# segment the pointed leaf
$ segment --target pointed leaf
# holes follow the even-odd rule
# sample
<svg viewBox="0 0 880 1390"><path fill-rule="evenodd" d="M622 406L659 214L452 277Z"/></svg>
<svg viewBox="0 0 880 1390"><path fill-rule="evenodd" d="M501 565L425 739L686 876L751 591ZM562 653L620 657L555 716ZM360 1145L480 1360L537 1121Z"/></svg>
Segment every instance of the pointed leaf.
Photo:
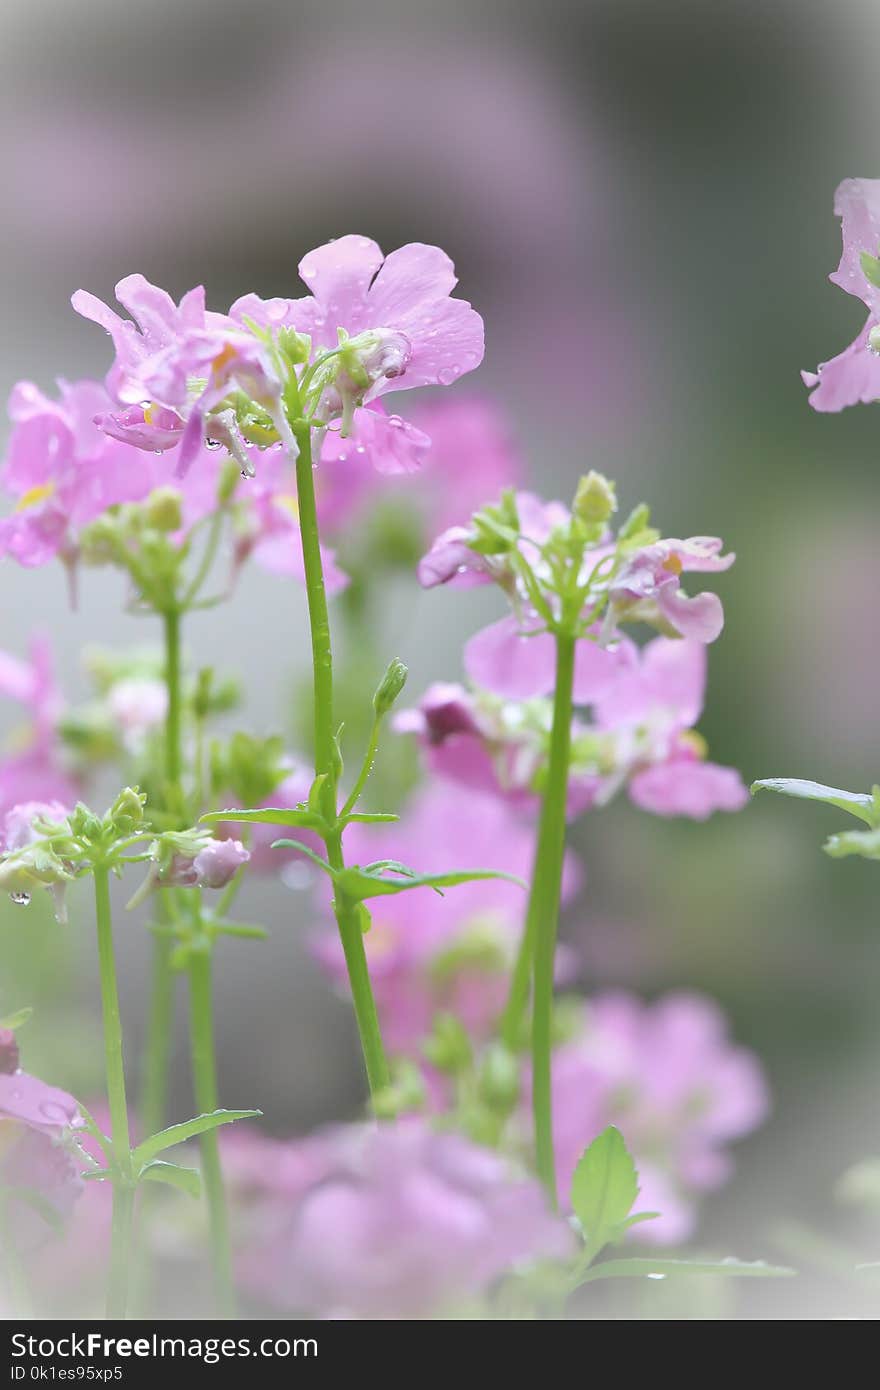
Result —
<svg viewBox="0 0 880 1390"><path fill-rule="evenodd" d="M288 848L294 849L306 856L332 877L334 877L336 872L327 861L302 842L294 839L284 838L272 842L271 849Z"/></svg>
<svg viewBox="0 0 880 1390"><path fill-rule="evenodd" d="M591 1267L580 1276L580 1282L584 1283L607 1278L646 1277L662 1278L680 1275L718 1275L732 1277L790 1277L796 1272L788 1267L770 1265L761 1260L750 1262L730 1258L719 1261L699 1260L654 1259L642 1257L607 1261Z"/></svg>
<svg viewBox="0 0 880 1390"><path fill-rule="evenodd" d="M10 1014L0 1018L0 1029L14 1032L21 1028L31 1017L33 1013L33 1007L24 1007Z"/></svg>
<svg viewBox="0 0 880 1390"><path fill-rule="evenodd" d="M628 1216L637 1197L639 1189L636 1168L620 1131L614 1126L609 1126L589 1146L577 1164L571 1184L571 1205L583 1231L588 1249L595 1254L612 1239Z"/></svg>
<svg viewBox="0 0 880 1390"><path fill-rule="evenodd" d="M761 790L767 790L792 797L825 803L846 811L870 825L874 823L874 800L870 794L850 792L826 786L809 780L781 778L760 779L751 785L752 795Z"/></svg>
<svg viewBox="0 0 880 1390"><path fill-rule="evenodd" d="M381 824L399 822L400 816L394 813L351 812L340 818L340 824L344 825L354 822L368 824Z"/></svg>
<svg viewBox="0 0 880 1390"><path fill-rule="evenodd" d="M185 1167L161 1160L154 1160L146 1165L140 1172L139 1179L163 1183L173 1186L197 1199L201 1196L202 1186L200 1173L196 1169Z"/></svg>
<svg viewBox="0 0 880 1390"><path fill-rule="evenodd" d="M489 871L455 871L443 874L419 875L403 878L386 877L380 873L373 874L356 866L351 866L337 872L335 876L338 887L354 900L398 893L421 887L428 887L439 891L443 888L455 886L467 882L496 879L512 882L523 888L527 886L524 880L508 873Z"/></svg>
<svg viewBox="0 0 880 1390"><path fill-rule="evenodd" d="M200 818L200 823L237 822L251 824L268 824L316 829L323 825L323 817L304 805L294 808L287 807L277 808L261 808L254 810L245 810L229 809L207 813Z"/></svg>
<svg viewBox="0 0 880 1390"><path fill-rule="evenodd" d="M870 859L880 859L880 828L870 830L844 832L828 838L823 847L828 856L840 858L856 855Z"/></svg>
<svg viewBox="0 0 880 1390"><path fill-rule="evenodd" d="M159 1132L141 1143L134 1151L132 1156L135 1166L144 1167L159 1153L170 1147L175 1146L197 1136L202 1133L239 1120L257 1117L263 1112L257 1110L219 1110L193 1118L186 1122L174 1125Z"/></svg>

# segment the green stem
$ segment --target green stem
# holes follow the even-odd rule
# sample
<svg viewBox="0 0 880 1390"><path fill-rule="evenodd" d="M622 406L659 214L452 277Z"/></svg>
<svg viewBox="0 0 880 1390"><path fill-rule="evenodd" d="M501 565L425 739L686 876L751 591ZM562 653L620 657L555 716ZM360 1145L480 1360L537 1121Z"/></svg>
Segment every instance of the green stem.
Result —
<svg viewBox="0 0 880 1390"><path fill-rule="evenodd" d="M576 639L568 634L556 633L556 677L547 780L543 796L538 831L533 878L523 937L513 975L510 993L501 1028L502 1039L511 1047L516 1047L528 998L529 975L534 968L534 989L532 1030L533 1104L537 1171L555 1206L556 1186L552 1125L551 1068L554 968L565 846L567 789L573 707L574 662Z"/></svg>
<svg viewBox="0 0 880 1390"><path fill-rule="evenodd" d="M181 785L182 767L181 735L182 713L180 631L181 611L176 605L164 610L163 617L165 644L165 678L168 700L165 727L165 772L169 809L177 816L182 815L182 789Z"/></svg>
<svg viewBox="0 0 880 1390"><path fill-rule="evenodd" d="M368 746L358 776L349 796L339 814L342 819L355 809L371 772L377 753L382 721L381 717L376 716L373 721Z"/></svg>
<svg viewBox="0 0 880 1390"><path fill-rule="evenodd" d="M11 1312L21 1318L32 1317L33 1311L25 1269L11 1231L12 1222L9 1210L9 1203L0 1192L0 1247L4 1255L3 1281L6 1287Z"/></svg>
<svg viewBox="0 0 880 1390"><path fill-rule="evenodd" d="M325 819L335 828L337 820L336 755L334 739L332 654L331 637L321 556L311 452L311 436L309 427L298 425L295 430L299 451L296 463L297 495L311 634L313 665L315 773L326 777L323 798ZM372 1095L388 1084L389 1076L367 964L360 918L353 905L336 895L334 909L346 960L355 1012L369 1085ZM336 869L345 866L340 833L336 828L325 837L329 863Z"/></svg>
<svg viewBox="0 0 880 1390"><path fill-rule="evenodd" d="M211 953L209 948L191 953L189 964L190 1026L193 1078L197 1107L201 1113L211 1113L219 1107L215 1054L212 991ZM200 1137L203 1181L208 1208L213 1277L216 1301L221 1315L228 1318L235 1317L235 1306L229 1226L217 1131L206 1131Z"/></svg>
<svg viewBox="0 0 880 1390"><path fill-rule="evenodd" d="M143 1060L142 1089L140 1108L140 1130L144 1136L150 1136L164 1127L167 1108L168 1076L174 1026L175 979L170 967L170 958L175 944L165 930L154 933L153 943L152 976L145 1051ZM160 908L164 906L160 898Z"/></svg>
<svg viewBox="0 0 880 1390"><path fill-rule="evenodd" d="M108 869L95 865L94 877L99 964L103 1015L107 1088L111 1120L111 1140L114 1175L111 1250L107 1300L107 1317L119 1319L126 1315L132 1246L134 1191L131 1179L131 1157L124 1070L122 1033L113 938Z"/></svg>

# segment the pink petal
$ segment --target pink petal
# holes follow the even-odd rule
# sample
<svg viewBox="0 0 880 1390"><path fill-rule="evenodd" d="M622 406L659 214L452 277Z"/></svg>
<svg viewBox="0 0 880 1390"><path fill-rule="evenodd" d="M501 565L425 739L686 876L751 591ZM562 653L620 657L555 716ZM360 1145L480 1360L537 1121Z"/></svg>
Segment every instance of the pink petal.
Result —
<svg viewBox="0 0 880 1390"><path fill-rule="evenodd" d="M668 586L659 590L657 597L658 607L671 626L685 638L704 643L714 642L722 631L724 619L722 602L716 594L707 591L691 597L679 589Z"/></svg>
<svg viewBox="0 0 880 1390"><path fill-rule="evenodd" d="M372 281L383 262L382 249L371 239L356 235L347 235L310 251L299 264L299 274L324 311L334 330L336 326L344 326L353 334L370 325L366 320L365 301Z"/></svg>
<svg viewBox="0 0 880 1390"><path fill-rule="evenodd" d="M478 632L467 643L464 650L464 667L470 679L480 686L511 699L527 699L545 695L553 690L555 677L555 641L548 632L525 637L516 616L510 615Z"/></svg>
<svg viewBox="0 0 880 1390"><path fill-rule="evenodd" d="M413 311L414 306L440 301L448 297L457 283L453 262L440 247L419 243L410 243L389 254L377 275L369 295L370 311L376 326L393 326Z"/></svg>
<svg viewBox="0 0 880 1390"><path fill-rule="evenodd" d="M647 769L633 777L629 787L630 797L640 808L662 816L685 816L697 820L705 820L715 811L738 811L748 802L749 794L736 770L688 758L677 758Z"/></svg>

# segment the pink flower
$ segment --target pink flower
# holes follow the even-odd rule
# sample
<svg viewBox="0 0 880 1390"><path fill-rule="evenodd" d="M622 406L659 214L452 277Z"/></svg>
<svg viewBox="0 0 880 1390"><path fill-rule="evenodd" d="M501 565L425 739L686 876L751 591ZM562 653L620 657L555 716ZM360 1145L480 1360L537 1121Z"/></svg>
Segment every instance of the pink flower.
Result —
<svg viewBox="0 0 880 1390"><path fill-rule="evenodd" d="M862 179L847 179L840 184L835 194L834 213L842 219L843 252L838 268L828 278L847 293L861 299L869 310L867 322L853 343L835 358L818 366L816 373L801 372L804 383L811 388L810 403L816 410L833 412L858 402L871 403L880 398L880 362L869 346L869 333L880 324L880 289L867 278L861 263L862 253L876 258L880 249L880 180Z"/></svg>
<svg viewBox="0 0 880 1390"><path fill-rule="evenodd" d="M300 276L313 293L298 300L264 299L249 294L233 304L229 314L240 322L248 318L270 328L291 327L311 337L313 344L326 349L337 348L340 327L353 339L363 335L369 360L365 365L371 381L366 400L390 391L428 385L448 385L480 364L484 349L482 320L467 302L450 297L457 280L452 263L440 248L412 242L385 257L376 243L365 236L347 235L309 252L299 264Z"/></svg>
<svg viewBox="0 0 880 1390"><path fill-rule="evenodd" d="M733 1169L727 1146L753 1131L765 1118L770 1104L764 1074L754 1054L729 1042L724 1016L712 1001L692 994L671 994L650 1005L624 992L601 995L585 1008L582 1032L556 1049L553 1061L554 1134L560 1192L567 1195L575 1166L586 1146L610 1123L619 1126L639 1166L642 1191L636 1210L661 1210L661 1219L635 1227L633 1237L659 1244L681 1241L693 1232L697 1194L723 1185Z"/></svg>
<svg viewBox="0 0 880 1390"><path fill-rule="evenodd" d="M573 720L568 799L570 817L607 802L625 785L636 805L660 815L687 815L700 821L716 810L738 811L749 799L738 772L702 761L703 741L692 729L702 713L706 675L706 652L702 643L659 637L640 650L627 639L619 645L609 679L594 684L594 723ZM482 691L441 683L430 687L417 709L401 711L393 722L398 732L415 734L423 747L427 764L436 775L472 789L498 794L532 811L537 804L547 766L552 709L548 699L506 700Z"/></svg>
<svg viewBox="0 0 880 1390"><path fill-rule="evenodd" d="M266 571L304 582L304 566L295 483L288 458L280 445L265 451L255 476L249 480L238 509L235 560L237 570L250 556ZM321 550L326 591L331 597L347 586L350 578L337 565L333 551L322 545Z"/></svg>
<svg viewBox="0 0 880 1390"><path fill-rule="evenodd" d="M107 694L107 706L111 717L127 740L137 740L146 733L162 724L166 716L168 703L168 692L164 681L148 677L128 677L113 683Z"/></svg>
<svg viewBox="0 0 880 1390"><path fill-rule="evenodd" d="M45 564L57 555L70 562L76 558L80 530L114 504L143 500L157 483L155 460L104 435L93 423L93 416L107 405L106 393L98 383L82 381L71 384L60 382L60 400L54 403L29 382L20 382L11 394L9 409L13 427L2 477L3 489L16 500L16 511L0 521L0 550L27 567Z"/></svg>
<svg viewBox="0 0 880 1390"><path fill-rule="evenodd" d="M29 663L0 650L0 693L21 704L29 717L26 731L17 741L19 750L0 759L0 819L17 805L32 802L58 802L70 806L77 800L78 786L64 767L58 733L58 722L62 708L61 695L54 678L50 648L43 637L34 637L31 646L31 658Z"/></svg>
<svg viewBox="0 0 880 1390"><path fill-rule="evenodd" d="M158 881L164 886L202 887L218 890L226 887L238 871L250 858L250 853L240 841L232 839L216 839L210 838L194 856L176 854L167 869L160 873Z"/></svg>
<svg viewBox="0 0 880 1390"><path fill-rule="evenodd" d="M54 1211L59 1219L64 1220L70 1215L83 1187L70 1133L81 1125L78 1103L71 1095L21 1071L18 1066L18 1050L13 1036L4 1030L0 1035L0 1186L10 1189L33 1189ZM52 1229L32 1205L13 1196L7 1203L7 1213L17 1247L28 1249L48 1239Z"/></svg>
<svg viewBox="0 0 880 1390"><path fill-rule="evenodd" d="M519 941L528 896L523 888L506 880L492 879L463 883L439 895L427 887L376 899L368 903L373 917L365 942L377 1002L388 1044L397 1051L411 1050L430 1030L433 1014L442 1009L457 1011L471 1032L484 1034L503 1007L507 969ZM466 796L449 784L439 783L418 792L399 824L382 827L352 825L346 835L347 858L350 863L366 863L386 858L400 861L423 873L486 867L529 878L532 869L533 833L498 798L473 791ZM329 928L314 941L317 957L341 986L345 980L344 960L335 930ZM578 867L569 859L565 882L566 898L578 887Z"/></svg>
<svg viewBox="0 0 880 1390"><path fill-rule="evenodd" d="M65 822L70 812L70 807L56 801L50 802L31 802L19 804L8 811L3 819L3 830L0 842L3 852L7 853L22 849L37 842L41 837L34 824L36 820L57 823Z"/></svg>
<svg viewBox="0 0 880 1390"><path fill-rule="evenodd" d="M258 1141L254 1162L248 1162L239 1137L237 1148L245 1162L246 1188L250 1201L239 1264L241 1279L250 1292L273 1307L326 1318L399 1319L431 1317L482 1302L497 1279L515 1265L572 1254L575 1242L565 1223L550 1214L538 1183L520 1176L502 1156L451 1133L433 1133L419 1120L380 1125L362 1124L327 1131L293 1143L275 1144L279 1157L267 1153L272 1141ZM236 1185L235 1153L232 1149L231 1184Z"/></svg>
<svg viewBox="0 0 880 1390"><path fill-rule="evenodd" d="M710 643L719 636L723 626L723 608L718 596L708 591L690 598L681 590L680 575L689 572L718 572L727 570L735 561L734 554L720 555L724 542L714 537L697 537L687 540L662 540L636 551L610 583L610 610L615 620L643 621L666 627L681 636L699 642Z"/></svg>

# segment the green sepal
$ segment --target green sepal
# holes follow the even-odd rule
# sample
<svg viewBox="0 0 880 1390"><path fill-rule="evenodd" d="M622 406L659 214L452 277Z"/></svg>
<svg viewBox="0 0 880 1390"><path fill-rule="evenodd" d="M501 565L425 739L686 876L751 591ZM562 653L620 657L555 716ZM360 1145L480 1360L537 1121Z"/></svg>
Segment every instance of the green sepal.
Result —
<svg viewBox="0 0 880 1390"><path fill-rule="evenodd" d="M143 1168L162 1151L187 1141L205 1132L239 1120L259 1117L263 1113L258 1110L226 1110L220 1109L169 1127L155 1134L143 1142L133 1151L132 1158L135 1167Z"/></svg>
<svg viewBox="0 0 880 1390"><path fill-rule="evenodd" d="M863 273L870 284L877 288L880 288L880 260L867 252L864 251L860 253L860 262Z"/></svg>
<svg viewBox="0 0 880 1390"><path fill-rule="evenodd" d="M0 1018L0 1029L13 1032L16 1031L26 1024L33 1014L33 1007L27 1006L13 1012Z"/></svg>

